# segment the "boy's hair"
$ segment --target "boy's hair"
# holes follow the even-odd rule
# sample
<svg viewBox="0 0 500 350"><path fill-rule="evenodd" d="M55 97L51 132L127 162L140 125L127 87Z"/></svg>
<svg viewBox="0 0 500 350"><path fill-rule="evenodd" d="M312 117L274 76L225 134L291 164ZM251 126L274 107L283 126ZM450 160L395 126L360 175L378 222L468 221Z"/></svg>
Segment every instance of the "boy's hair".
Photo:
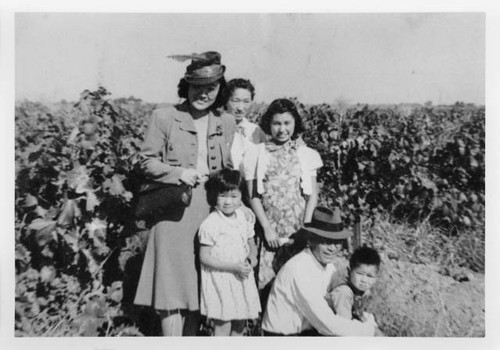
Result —
<svg viewBox="0 0 500 350"><path fill-rule="evenodd" d="M380 255L378 253L375 249L366 246L362 246L354 251L354 252L350 258L349 263L351 271L353 270L362 264L369 265L374 265L378 268L380 267L381 261Z"/></svg>
<svg viewBox="0 0 500 350"><path fill-rule="evenodd" d="M207 199L210 206L215 207L217 203L217 198L219 194L225 192L234 190L238 190L243 193L244 182L240 172L237 170L226 168L221 170L212 174L209 179L205 184L205 187L207 191Z"/></svg>

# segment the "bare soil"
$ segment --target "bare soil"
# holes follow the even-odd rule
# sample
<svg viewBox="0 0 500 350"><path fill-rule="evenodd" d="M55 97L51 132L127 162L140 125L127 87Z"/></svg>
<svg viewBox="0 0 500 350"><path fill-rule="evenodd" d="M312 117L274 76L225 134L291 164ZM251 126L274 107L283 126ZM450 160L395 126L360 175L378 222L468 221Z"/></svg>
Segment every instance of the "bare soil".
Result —
<svg viewBox="0 0 500 350"><path fill-rule="evenodd" d="M392 260L384 257L379 279L370 298L368 308L375 316L380 327L386 335L391 336L448 337L485 337L485 284L484 275L470 271L463 271L464 276L456 279L439 273L441 267L431 265L417 264L401 260Z"/></svg>

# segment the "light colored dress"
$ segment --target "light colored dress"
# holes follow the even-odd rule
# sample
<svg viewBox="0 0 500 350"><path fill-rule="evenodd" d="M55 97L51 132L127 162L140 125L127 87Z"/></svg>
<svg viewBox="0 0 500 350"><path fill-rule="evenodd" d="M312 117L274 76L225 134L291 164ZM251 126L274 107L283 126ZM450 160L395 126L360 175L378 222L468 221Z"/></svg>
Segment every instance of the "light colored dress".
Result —
<svg viewBox="0 0 500 350"><path fill-rule="evenodd" d="M213 319L228 321L235 320L254 319L258 318L261 308L253 271L245 280L239 280L234 273L217 270L201 264L201 287L200 308L201 314ZM254 237L255 216L248 208L242 207L235 211L236 216L230 219L218 210L213 211L201 224L199 232L199 240L201 245L212 246L211 255L221 260L233 263L244 262L248 256L249 250L248 240Z"/></svg>
<svg viewBox="0 0 500 350"><path fill-rule="evenodd" d="M321 158L317 152L305 146L297 146L293 140L283 145L279 146L272 142L268 142L258 145L248 153L244 160L245 176L247 180L257 180L257 191L260 195L263 208L271 225L280 238L288 238L302 227L306 201L306 196L312 193L311 177L316 177L316 170L322 166ZM276 251L269 250L263 243L260 248L258 282L258 288L263 289L276 275L275 266L281 266L283 262L275 261Z"/></svg>

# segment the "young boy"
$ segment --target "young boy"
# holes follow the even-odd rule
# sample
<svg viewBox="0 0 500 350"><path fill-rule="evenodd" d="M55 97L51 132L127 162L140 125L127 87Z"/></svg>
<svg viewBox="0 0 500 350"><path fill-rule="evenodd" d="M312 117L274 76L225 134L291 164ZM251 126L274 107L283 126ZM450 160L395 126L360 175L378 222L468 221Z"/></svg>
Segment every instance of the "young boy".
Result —
<svg viewBox="0 0 500 350"><path fill-rule="evenodd" d="M380 257L377 251L369 247L363 246L354 252L349 261L348 282L337 287L327 296L327 301L330 306L337 315L349 319L355 319L364 321L363 312L364 297L369 293L367 293L376 281L381 261Z"/></svg>

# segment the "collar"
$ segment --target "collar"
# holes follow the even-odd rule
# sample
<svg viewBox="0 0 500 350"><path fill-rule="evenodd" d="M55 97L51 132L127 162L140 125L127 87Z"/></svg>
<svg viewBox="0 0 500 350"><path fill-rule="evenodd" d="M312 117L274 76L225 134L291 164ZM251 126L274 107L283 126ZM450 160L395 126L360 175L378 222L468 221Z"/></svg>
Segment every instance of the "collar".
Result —
<svg viewBox="0 0 500 350"><path fill-rule="evenodd" d="M352 284L350 280L350 278L348 275L348 279L347 284L351 289L356 296L363 296L365 292L361 291L358 289L353 285Z"/></svg>
<svg viewBox="0 0 500 350"><path fill-rule="evenodd" d="M241 121L237 126L238 127L240 126L246 128L249 124L250 126L250 123L247 118L243 117Z"/></svg>
<svg viewBox="0 0 500 350"><path fill-rule="evenodd" d="M193 119L189 113L189 106L187 101L184 101L183 103L176 106L176 109L182 113L177 113L174 119L178 122L180 123L180 128L183 130L190 131L188 132L197 133L196 128L194 124Z"/></svg>
<svg viewBox="0 0 500 350"><path fill-rule="evenodd" d="M297 149L297 145L295 140L290 140L284 144L282 145L278 145L274 142L272 140L270 141L265 142L265 148L268 152L272 152L283 149L284 150L288 150L292 149L296 150Z"/></svg>
<svg viewBox="0 0 500 350"><path fill-rule="evenodd" d="M231 223L233 219L237 219L239 217L238 213L238 209L235 210L233 214L234 214L233 216L229 217L228 217L221 211L217 208L215 208L215 210L220 217L225 221L230 221Z"/></svg>
<svg viewBox="0 0 500 350"><path fill-rule="evenodd" d="M180 123L180 128L193 133L197 133L196 127L195 127L193 119L189 113L189 106L187 100L181 104L177 106L177 110L184 113L179 113L175 116L175 120ZM207 136L214 136L216 135L221 136L223 133L223 129L222 120L219 113L214 114L212 110L209 110L208 115L208 125Z"/></svg>

